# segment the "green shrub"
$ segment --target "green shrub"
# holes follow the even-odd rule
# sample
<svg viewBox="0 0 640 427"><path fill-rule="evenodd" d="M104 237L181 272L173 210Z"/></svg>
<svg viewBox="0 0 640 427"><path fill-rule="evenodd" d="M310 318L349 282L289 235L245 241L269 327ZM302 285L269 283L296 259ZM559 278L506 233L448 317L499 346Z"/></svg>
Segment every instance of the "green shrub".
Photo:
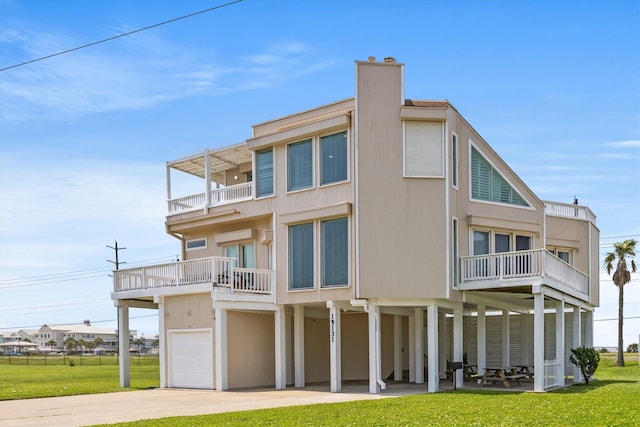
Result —
<svg viewBox="0 0 640 427"><path fill-rule="evenodd" d="M69 366L73 367L74 365L75 367L75 363L74 359L69 359Z"/></svg>
<svg viewBox="0 0 640 427"><path fill-rule="evenodd" d="M571 349L570 362L576 365L580 368L582 374L585 379L585 383L588 384L590 379L597 369L600 359L600 355L594 348L588 347L579 347L577 348Z"/></svg>
<svg viewBox="0 0 640 427"><path fill-rule="evenodd" d="M607 353L609 352L607 348L604 347L599 350L601 354L602 353Z"/></svg>
<svg viewBox="0 0 640 427"><path fill-rule="evenodd" d="M638 343L633 343L628 346L627 351L629 353L638 353Z"/></svg>

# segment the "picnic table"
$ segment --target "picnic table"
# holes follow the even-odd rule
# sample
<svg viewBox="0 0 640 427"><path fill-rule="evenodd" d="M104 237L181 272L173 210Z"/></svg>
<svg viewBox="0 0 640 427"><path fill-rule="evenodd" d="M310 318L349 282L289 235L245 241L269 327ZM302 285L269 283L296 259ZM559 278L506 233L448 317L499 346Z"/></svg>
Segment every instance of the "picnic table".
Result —
<svg viewBox="0 0 640 427"><path fill-rule="evenodd" d="M522 373L518 373L515 367L486 367L484 373L481 378L480 385L482 388L489 380L493 385L497 382L502 382L505 388L511 388L510 381L515 381L518 386L521 386L520 379L528 376Z"/></svg>
<svg viewBox="0 0 640 427"><path fill-rule="evenodd" d="M470 381L477 380L479 376L478 375L477 365L475 364L465 364L463 367L463 374L464 378Z"/></svg>
<svg viewBox="0 0 640 427"><path fill-rule="evenodd" d="M521 374L533 381L533 377L534 373L533 372L533 368L527 365L514 365L514 370L516 374Z"/></svg>

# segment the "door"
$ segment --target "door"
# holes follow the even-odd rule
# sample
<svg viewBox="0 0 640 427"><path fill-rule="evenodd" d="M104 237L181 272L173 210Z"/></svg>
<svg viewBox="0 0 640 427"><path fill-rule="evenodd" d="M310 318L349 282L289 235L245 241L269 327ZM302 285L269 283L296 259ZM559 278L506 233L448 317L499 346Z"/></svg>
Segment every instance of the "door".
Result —
<svg viewBox="0 0 640 427"><path fill-rule="evenodd" d="M169 330L167 339L168 387L173 388L186 388L213 389L213 342L211 329L193 329L191 330Z"/></svg>

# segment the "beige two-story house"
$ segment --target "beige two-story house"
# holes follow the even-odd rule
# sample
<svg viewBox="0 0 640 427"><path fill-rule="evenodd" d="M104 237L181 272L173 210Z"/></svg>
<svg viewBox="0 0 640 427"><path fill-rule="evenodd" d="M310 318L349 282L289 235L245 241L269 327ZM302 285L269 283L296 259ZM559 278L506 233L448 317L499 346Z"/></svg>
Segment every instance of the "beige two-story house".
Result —
<svg viewBox="0 0 640 427"><path fill-rule="evenodd" d="M593 309L598 306L598 228L588 207L540 200L448 101L422 101L404 98L404 66L390 57L379 63L373 59L355 62L355 97L255 125L246 142L167 162L168 211L166 217L166 231L180 242L183 261L115 271L112 297L119 309L120 331L128 331L128 307L144 307L159 310L160 387L187 387L223 390L252 386L301 387L311 383L326 383L331 392L340 392L344 381L368 380L370 393L382 392L390 380L424 384L427 391L438 391L441 378L453 374L457 387L464 387L464 370L451 371L454 361L476 366L480 377L492 366L529 366L535 391L563 385L568 375L580 379L568 361L569 348L592 344ZM191 195L174 194L172 185L183 173L197 177L201 183ZM128 352L121 351L121 385L129 384Z"/></svg>

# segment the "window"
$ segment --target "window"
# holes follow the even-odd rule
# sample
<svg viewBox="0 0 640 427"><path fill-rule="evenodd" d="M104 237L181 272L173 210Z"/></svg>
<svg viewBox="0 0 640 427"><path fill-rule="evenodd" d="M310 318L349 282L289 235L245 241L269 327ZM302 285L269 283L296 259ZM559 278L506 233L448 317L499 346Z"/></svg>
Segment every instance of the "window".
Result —
<svg viewBox="0 0 640 427"><path fill-rule="evenodd" d="M347 179L347 133L344 131L339 133L321 137L320 140L320 184L323 185L335 182L343 181Z"/></svg>
<svg viewBox="0 0 640 427"><path fill-rule="evenodd" d="M471 163L472 195L472 199L489 201L520 206L530 206L522 197L479 152L475 147L472 147Z"/></svg>
<svg viewBox="0 0 640 427"><path fill-rule="evenodd" d="M201 239L190 240L186 241L186 250L188 251L202 249L206 249L207 247L207 238L203 238Z"/></svg>
<svg viewBox="0 0 640 427"><path fill-rule="evenodd" d="M309 289L314 287L314 282L313 278L314 274L314 241L313 237L314 231L314 223L306 223L302 224L289 226L289 234L288 238L289 242L289 266L288 270L289 274L289 290Z"/></svg>
<svg viewBox="0 0 640 427"><path fill-rule="evenodd" d="M246 243L244 244L225 246L224 250L226 257L236 258L235 266L242 268L256 268L255 257L255 248L253 243Z"/></svg>
<svg viewBox="0 0 640 427"><path fill-rule="evenodd" d="M458 253L459 255L458 246L458 222L457 218L453 218L452 221L452 271L453 287L457 289L459 280L458 259Z"/></svg>
<svg viewBox="0 0 640 427"><path fill-rule="evenodd" d="M435 177L440 178L444 176L444 170L443 159L444 157L443 122L435 122L408 121L404 123L404 176L409 177Z"/></svg>
<svg viewBox="0 0 640 427"><path fill-rule="evenodd" d="M340 218L321 222L321 255L322 287L339 286L348 284L348 223L347 218Z"/></svg>
<svg viewBox="0 0 640 427"><path fill-rule="evenodd" d="M293 191L312 187L313 183L313 154L312 138L304 141L299 142L288 145L287 151L288 161L288 191Z"/></svg>
<svg viewBox="0 0 640 427"><path fill-rule="evenodd" d="M473 231L473 255L482 255L490 253L489 242L489 232L481 231Z"/></svg>
<svg viewBox="0 0 640 427"><path fill-rule="evenodd" d="M571 264L571 249L550 248L549 251L550 252L568 264Z"/></svg>
<svg viewBox="0 0 640 427"><path fill-rule="evenodd" d="M457 135L452 133L452 158L451 163L452 183L453 187L457 188L458 184L458 152Z"/></svg>
<svg viewBox="0 0 640 427"><path fill-rule="evenodd" d="M529 236L523 236L517 235L516 238L516 251L520 251L529 250L531 249L531 237Z"/></svg>
<svg viewBox="0 0 640 427"><path fill-rule="evenodd" d="M256 152L256 172L257 176L256 187L256 196L261 197L273 195L273 151L272 147L267 149Z"/></svg>
<svg viewBox="0 0 640 427"><path fill-rule="evenodd" d="M564 261L565 263L569 264L570 262L570 253L565 251L558 251L557 253L557 257Z"/></svg>
<svg viewBox="0 0 640 427"><path fill-rule="evenodd" d="M496 233L494 239L495 245L494 252L497 253L509 252L510 250L510 240L511 236L507 234L500 234Z"/></svg>

